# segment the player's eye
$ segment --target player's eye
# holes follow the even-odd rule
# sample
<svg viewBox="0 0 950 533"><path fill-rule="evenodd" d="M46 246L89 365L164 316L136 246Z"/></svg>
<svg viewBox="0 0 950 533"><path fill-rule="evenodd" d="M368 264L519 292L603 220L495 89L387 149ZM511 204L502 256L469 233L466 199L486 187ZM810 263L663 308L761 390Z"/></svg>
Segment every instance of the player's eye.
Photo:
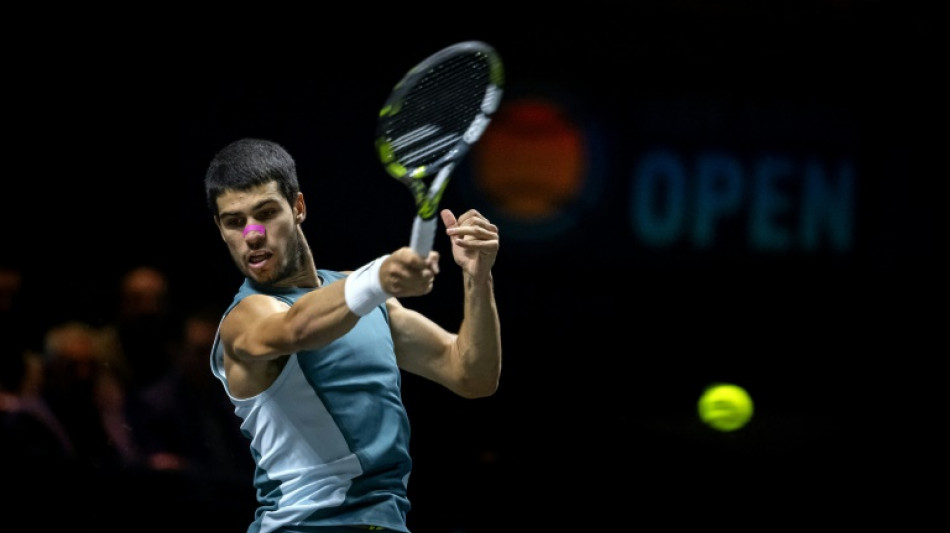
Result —
<svg viewBox="0 0 950 533"><path fill-rule="evenodd" d="M265 209L257 214L257 218L261 220L268 220L272 218L278 214L278 210L274 209Z"/></svg>
<svg viewBox="0 0 950 533"><path fill-rule="evenodd" d="M223 226L228 229L238 229L243 228L245 222L241 219L235 218L229 218L224 220L223 221Z"/></svg>

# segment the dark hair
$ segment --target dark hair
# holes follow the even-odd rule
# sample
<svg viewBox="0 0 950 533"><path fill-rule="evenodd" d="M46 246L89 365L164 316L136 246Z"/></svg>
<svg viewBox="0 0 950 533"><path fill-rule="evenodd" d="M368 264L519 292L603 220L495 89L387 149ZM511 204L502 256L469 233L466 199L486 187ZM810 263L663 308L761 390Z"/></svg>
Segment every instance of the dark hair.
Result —
<svg viewBox="0 0 950 533"><path fill-rule="evenodd" d="M233 142L223 148L215 155L208 168L205 178L205 189L208 206L214 215L218 216L217 197L229 190L242 191L274 181L279 185L281 192L292 206L295 202L299 187L294 159L282 146L274 142L255 138L245 138Z"/></svg>

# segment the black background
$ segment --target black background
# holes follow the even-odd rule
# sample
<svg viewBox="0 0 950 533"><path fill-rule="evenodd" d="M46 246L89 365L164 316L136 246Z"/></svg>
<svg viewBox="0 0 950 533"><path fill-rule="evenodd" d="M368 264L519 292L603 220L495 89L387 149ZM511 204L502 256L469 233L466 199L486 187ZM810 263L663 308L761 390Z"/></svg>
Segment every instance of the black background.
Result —
<svg viewBox="0 0 950 533"><path fill-rule="evenodd" d="M501 530L574 524L625 529L648 524L769 524L831 517L849 522L890 518L905 507L913 476L927 471L937 418L929 415L941 390L932 380L940 357L936 241L939 132L935 17L894 2L826 2L752 5L673 1L607 10L572 6L527 7L516 16L509 6L460 6L416 26L413 11L321 13L237 10L220 21L200 21L183 12L139 15L119 24L46 28L18 45L33 52L15 59L10 78L3 260L26 267L37 329L72 315L106 321L119 274L138 263L154 263L169 272L178 306L225 305L240 282L204 204L202 180L207 161L228 142L248 135L278 140L295 155L310 211L306 228L320 268L349 269L406 243L413 215L410 197L381 171L371 145L377 109L393 84L410 65L442 46L464 39L487 40L503 53L511 95L542 88L571 96L605 127L611 191L624 191L623 145L650 137L631 118L657 99L711 103L727 110L751 106L831 110L851 131L842 147L856 159L860 184L856 245L846 256L654 250L629 242L616 200L607 200L583 226L550 242L507 245L504 226L495 276L506 353L501 389L491 398L471 403L407 375L403 392L412 419L415 462L411 522L418 533ZM695 420L695 402L703 386L713 381L741 382L756 400L756 417L742 432L714 433ZM444 256L444 272L433 295L407 302L452 328L460 319L460 278ZM701 132L665 140L694 148L722 141ZM443 205L459 211L473 206L451 185ZM35 44L46 36L60 44L51 50ZM821 131L798 132L803 143Z"/></svg>

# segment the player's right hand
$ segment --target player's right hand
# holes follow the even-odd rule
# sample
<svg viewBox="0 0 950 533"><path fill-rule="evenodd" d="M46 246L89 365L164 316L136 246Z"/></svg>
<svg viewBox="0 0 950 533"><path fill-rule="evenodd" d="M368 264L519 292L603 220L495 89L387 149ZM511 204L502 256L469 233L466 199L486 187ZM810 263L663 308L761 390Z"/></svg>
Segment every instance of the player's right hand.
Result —
<svg viewBox="0 0 950 533"><path fill-rule="evenodd" d="M384 290L389 294L396 297L417 296L425 295L432 291L435 278L439 272L439 253L431 250L425 260L409 247L402 247L391 254L384 261L379 271L380 282Z"/></svg>

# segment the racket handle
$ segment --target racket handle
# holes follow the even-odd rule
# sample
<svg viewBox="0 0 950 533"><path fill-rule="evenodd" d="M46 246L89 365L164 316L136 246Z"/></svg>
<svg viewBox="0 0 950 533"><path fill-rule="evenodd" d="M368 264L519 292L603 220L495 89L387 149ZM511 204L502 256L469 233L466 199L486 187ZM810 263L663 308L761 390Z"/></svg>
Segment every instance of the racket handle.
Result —
<svg viewBox="0 0 950 533"><path fill-rule="evenodd" d="M410 247L419 255L424 258L427 257L432 248L434 237L437 227L438 217L433 217L425 221L421 217L416 216L414 221L411 238Z"/></svg>

